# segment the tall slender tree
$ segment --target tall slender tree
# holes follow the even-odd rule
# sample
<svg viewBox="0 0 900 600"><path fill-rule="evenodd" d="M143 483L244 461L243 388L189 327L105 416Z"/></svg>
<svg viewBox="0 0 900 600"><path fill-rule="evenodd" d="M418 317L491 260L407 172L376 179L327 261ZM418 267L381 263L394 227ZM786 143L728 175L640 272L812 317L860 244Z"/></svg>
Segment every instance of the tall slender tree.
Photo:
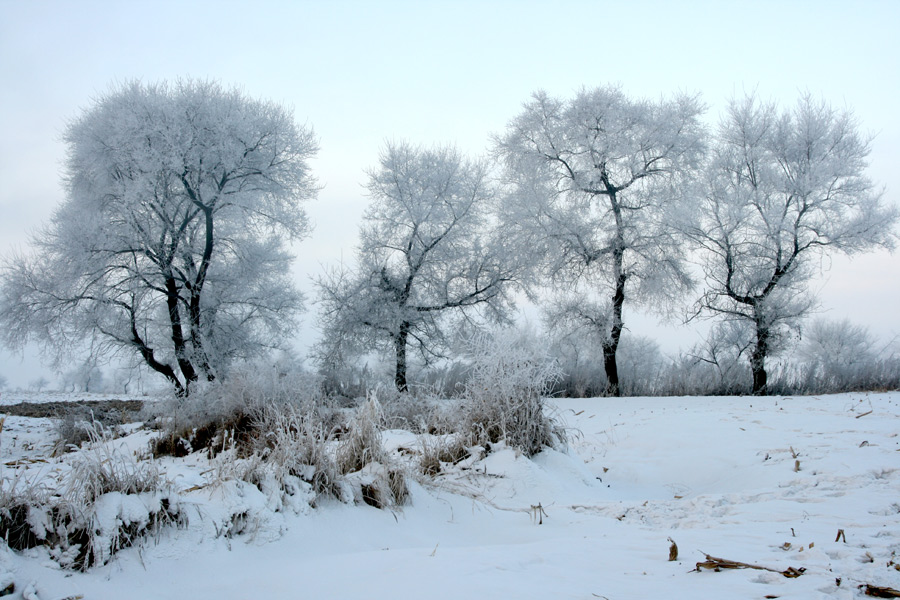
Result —
<svg viewBox="0 0 900 600"><path fill-rule="evenodd" d="M575 308L566 318L596 330L602 341L604 367L610 395L620 395L616 354L624 325L623 310L627 303L659 306L682 293L692 284L685 266L681 239L669 224L671 211L679 210L685 183L700 165L704 150L704 131L699 119L703 108L696 97L683 95L657 101L630 99L617 86L581 90L572 99L562 100L538 91L496 141L496 152L504 163L510 191L504 204L503 221L509 237L517 242L521 252L530 254L546 284L573 289L575 297L555 301L556 305ZM589 298L597 292L607 298L600 304Z"/></svg>
<svg viewBox="0 0 900 600"><path fill-rule="evenodd" d="M885 202L882 194L865 174L870 145L850 110L839 111L807 94L789 112L751 95L731 102L718 130L707 176L707 190L698 211L685 226L700 250L707 288L697 305L697 312L743 323L752 331L748 352L754 394L767 394L768 382L766 362L783 335L817 304L808 286L823 256L833 252L853 254L878 247L893 248L898 210Z"/></svg>
<svg viewBox="0 0 900 600"><path fill-rule="evenodd" d="M355 268L334 270L319 279L320 301L323 307L324 340L321 346L323 356L329 360L378 348L386 349L393 357L395 386L400 392L408 389L408 347L414 347L425 360L441 356L447 341L447 326L452 316L464 318L477 314L503 320L511 304L509 287L516 279L516 261L506 253L506 247L491 229L490 211L493 194L485 163L468 160L453 147L422 148L403 143L390 143L382 153L379 168L370 173L368 186L371 202L360 230L360 243Z"/></svg>

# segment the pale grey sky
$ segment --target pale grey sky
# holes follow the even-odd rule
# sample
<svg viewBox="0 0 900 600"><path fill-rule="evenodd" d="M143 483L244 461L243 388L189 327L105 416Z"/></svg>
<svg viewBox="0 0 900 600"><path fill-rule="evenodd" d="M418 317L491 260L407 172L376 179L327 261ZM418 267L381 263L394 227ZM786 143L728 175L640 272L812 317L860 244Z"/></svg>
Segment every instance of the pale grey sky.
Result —
<svg viewBox="0 0 900 600"><path fill-rule="evenodd" d="M607 2L451 1L156 1L0 0L0 255L26 246L29 232L47 220L62 196L59 174L66 149L59 139L67 123L113 82L135 78L154 81L182 76L207 77L242 86L248 94L293 105L297 121L312 125L321 140L321 151L313 166L325 190L308 209L317 227L311 238L297 246L300 285L312 292L308 279L326 264L351 255L365 201L361 186L385 139L406 139L419 143L452 142L472 154L486 151L490 134L501 130L536 88L567 97L580 87L618 82L632 96L657 96L679 90L701 93L709 108L707 119L712 124L727 99L748 89L790 105L804 90L854 110L864 129L873 133L870 176L885 186L888 198L896 204L900 187L900 117L896 104L900 94L900 3L892 0L824 1ZM887 337L900 334L900 256L880 252L848 260L838 257L815 285L820 288L826 317L849 318ZM0 371L14 388L41 374L54 375L29 355L24 361L0 349ZM652 317L630 321L633 332L659 337L664 349L673 350L696 340L692 329L660 328ZM314 338L312 313L305 318L304 339Z"/></svg>

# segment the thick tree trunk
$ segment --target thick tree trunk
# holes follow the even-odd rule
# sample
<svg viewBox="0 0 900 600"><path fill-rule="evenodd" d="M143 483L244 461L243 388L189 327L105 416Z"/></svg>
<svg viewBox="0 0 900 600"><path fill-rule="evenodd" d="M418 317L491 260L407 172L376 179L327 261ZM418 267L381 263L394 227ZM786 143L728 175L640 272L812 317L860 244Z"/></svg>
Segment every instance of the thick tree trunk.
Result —
<svg viewBox="0 0 900 600"><path fill-rule="evenodd" d="M623 328L622 314L625 297L625 275L618 269L619 273L616 283L616 289L612 299L612 321L608 340L603 344L604 366L608 384L608 395L616 397L621 397L621 390L616 359L617 351Z"/></svg>
<svg viewBox="0 0 900 600"><path fill-rule="evenodd" d="M611 210L615 218L616 230L616 237L612 257L612 273L615 279L615 289L612 299L612 311L609 337L603 344L604 366L608 387L607 392L609 396L620 397L621 393L616 357L617 351L623 328L622 314L625 298L625 287L627 276L624 271L624 256L626 246L624 236L624 224L617 196L619 190L611 185L605 173L602 178L606 188Z"/></svg>
<svg viewBox="0 0 900 600"><path fill-rule="evenodd" d="M767 382L767 373L765 367L765 361L768 353L769 329L757 319L756 322L756 343L750 357L750 364L752 373L753 383L752 393L755 395L765 395L768 393Z"/></svg>
<svg viewBox="0 0 900 600"><path fill-rule="evenodd" d="M396 361L395 376L395 386L399 392L404 392L408 391L407 378L407 346L409 330L409 323L405 322L401 324L398 334L394 337Z"/></svg>
<svg viewBox="0 0 900 600"><path fill-rule="evenodd" d="M617 366L616 357L616 349L610 342L603 345L603 356L605 373L607 380L607 394L610 396L619 397L621 394L620 390Z"/></svg>
<svg viewBox="0 0 900 600"><path fill-rule="evenodd" d="M135 318L132 311L131 318L131 326L132 342L148 366L153 370L164 376L174 386L177 396L186 396L188 392L188 385L182 385L175 372L170 365L158 362L155 357L153 349L148 346L141 337L138 331Z"/></svg>
<svg viewBox="0 0 900 600"><path fill-rule="evenodd" d="M171 276L166 278L166 298L169 318L171 338L176 359L187 386L191 382L196 381L198 377L195 369L190 359L185 340L181 316L179 308L179 295L177 283Z"/></svg>
<svg viewBox="0 0 900 600"><path fill-rule="evenodd" d="M201 324L202 313L201 308L201 302L203 290L210 266L214 248L214 227L213 210L208 207L203 207L205 226L205 239L204 250L196 278L190 290L189 313L191 342L193 347L195 364L205 376L208 381L213 381L215 377L205 347Z"/></svg>

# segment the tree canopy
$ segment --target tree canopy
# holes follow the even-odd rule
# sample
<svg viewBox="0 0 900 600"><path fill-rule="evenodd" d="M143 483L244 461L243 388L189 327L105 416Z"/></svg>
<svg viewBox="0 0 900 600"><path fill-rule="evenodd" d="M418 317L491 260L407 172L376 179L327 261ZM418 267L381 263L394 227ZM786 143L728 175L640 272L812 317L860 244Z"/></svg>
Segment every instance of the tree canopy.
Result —
<svg viewBox="0 0 900 600"><path fill-rule="evenodd" d="M318 281L325 323L323 353L328 360L385 345L394 356L396 388L407 389L407 347L412 344L426 360L439 356L447 341L446 323L452 314L462 318L476 311L495 318L503 318L510 304L509 284L515 281L518 262L491 229L490 211L493 194L485 164L467 159L453 147L422 148L403 143L389 143L381 155L379 168L369 173L370 206L365 213L355 267L336 270Z"/></svg>
<svg viewBox="0 0 900 600"><path fill-rule="evenodd" d="M617 86L580 90L573 98L562 100L538 91L496 141L496 152L505 165L508 188L502 219L510 238L516 240L520 252L530 255L545 283L563 284L576 297L554 300L557 306L578 308L565 318L597 330L602 342L605 369L611 394L619 394L616 353L623 328L623 308L626 301L649 305L664 304L681 294L692 284L685 265L683 246L668 218L688 195L683 188L700 166L704 153L705 133L699 119L703 108L696 97L684 95L653 101L628 98ZM601 304L590 299L593 292L606 296ZM563 316L554 311L554 321Z"/></svg>
<svg viewBox="0 0 900 600"><path fill-rule="evenodd" d="M196 380L216 378L234 360L274 346L294 328L294 315L302 308L302 297L288 277L289 255L287 242L305 237L309 227L301 203L318 192L308 164L318 147L310 129L297 126L286 108L207 81L181 80L157 85L131 82L113 88L67 127L66 196L48 224L34 236L32 252L7 259L0 295L0 318L7 343L13 348L35 339L58 356L75 347L88 346L92 354L124 353L137 356L152 370L165 376L181 394Z"/></svg>
<svg viewBox="0 0 900 600"><path fill-rule="evenodd" d="M732 101L719 129L708 168L706 191L696 213L691 214L686 228L698 248L707 288L698 303L697 311L746 324L753 333L748 350L755 394L767 392L766 360L781 337L817 304L808 284L816 271L818 258L835 251L851 254L881 246L892 249L896 236L892 230L898 219L897 209L885 203L881 193L865 173L870 146L850 111L839 111L807 94L800 99L793 110L783 110L752 95Z"/></svg>

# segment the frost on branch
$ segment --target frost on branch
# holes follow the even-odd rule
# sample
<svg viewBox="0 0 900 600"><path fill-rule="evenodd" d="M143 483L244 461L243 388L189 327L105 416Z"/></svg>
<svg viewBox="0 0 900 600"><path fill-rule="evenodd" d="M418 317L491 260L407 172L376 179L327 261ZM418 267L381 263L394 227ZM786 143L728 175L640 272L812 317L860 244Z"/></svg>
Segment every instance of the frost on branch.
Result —
<svg viewBox="0 0 900 600"><path fill-rule="evenodd" d="M452 318L505 320L511 305L510 286L517 281L521 270L519 257L511 252L491 222L492 195L485 163L469 160L452 147L419 148L403 143L389 144L381 155L379 168L370 173L368 187L371 199L360 233L356 265L333 270L318 281L325 333L320 353L324 365L336 365L354 356L377 349L392 356L395 387L400 391L407 390L408 350L412 347L425 363L442 356L447 347Z"/></svg>
<svg viewBox="0 0 900 600"><path fill-rule="evenodd" d="M314 197L318 190L307 163L318 149L312 131L296 126L285 108L206 81L180 80L172 84L126 83L113 88L67 127L66 196L47 225L34 236L31 252L9 258L0 290L0 316L6 344L15 348L36 340L61 361L68 352L89 350L93 356L128 353L168 380L179 393L186 394L193 382L222 376L234 360L249 357L274 346L295 328L293 317L302 307L302 296L290 280L288 241L302 238L308 230L306 215L298 202Z"/></svg>
<svg viewBox="0 0 900 600"><path fill-rule="evenodd" d="M898 211L884 202L882 195L865 173L870 141L860 133L855 117L848 111L838 111L806 94L790 112L752 96L731 101L728 113L720 125L706 175L706 191L696 213L683 224L699 251L707 289L697 304L697 312L746 323L752 331L752 345L748 352L754 394L765 394L768 390L767 359L775 353L776 342L816 306L816 300L808 287L821 258L831 252L856 253L879 247L893 248Z"/></svg>
<svg viewBox="0 0 900 600"><path fill-rule="evenodd" d="M503 162L509 184L502 205L502 220L508 237L537 267L535 275L539 283L569 287L582 283L578 298L588 302L595 293L608 299L609 309L596 323L602 343L602 358L611 396L621 394L616 356L624 325L623 306L633 302L664 309L691 286L681 238L671 224L689 196L693 175L701 165L704 149L704 134L699 118L703 108L695 96L681 96L656 102L631 99L615 86L581 90L571 100L556 99L537 91L497 141L496 152Z"/></svg>

